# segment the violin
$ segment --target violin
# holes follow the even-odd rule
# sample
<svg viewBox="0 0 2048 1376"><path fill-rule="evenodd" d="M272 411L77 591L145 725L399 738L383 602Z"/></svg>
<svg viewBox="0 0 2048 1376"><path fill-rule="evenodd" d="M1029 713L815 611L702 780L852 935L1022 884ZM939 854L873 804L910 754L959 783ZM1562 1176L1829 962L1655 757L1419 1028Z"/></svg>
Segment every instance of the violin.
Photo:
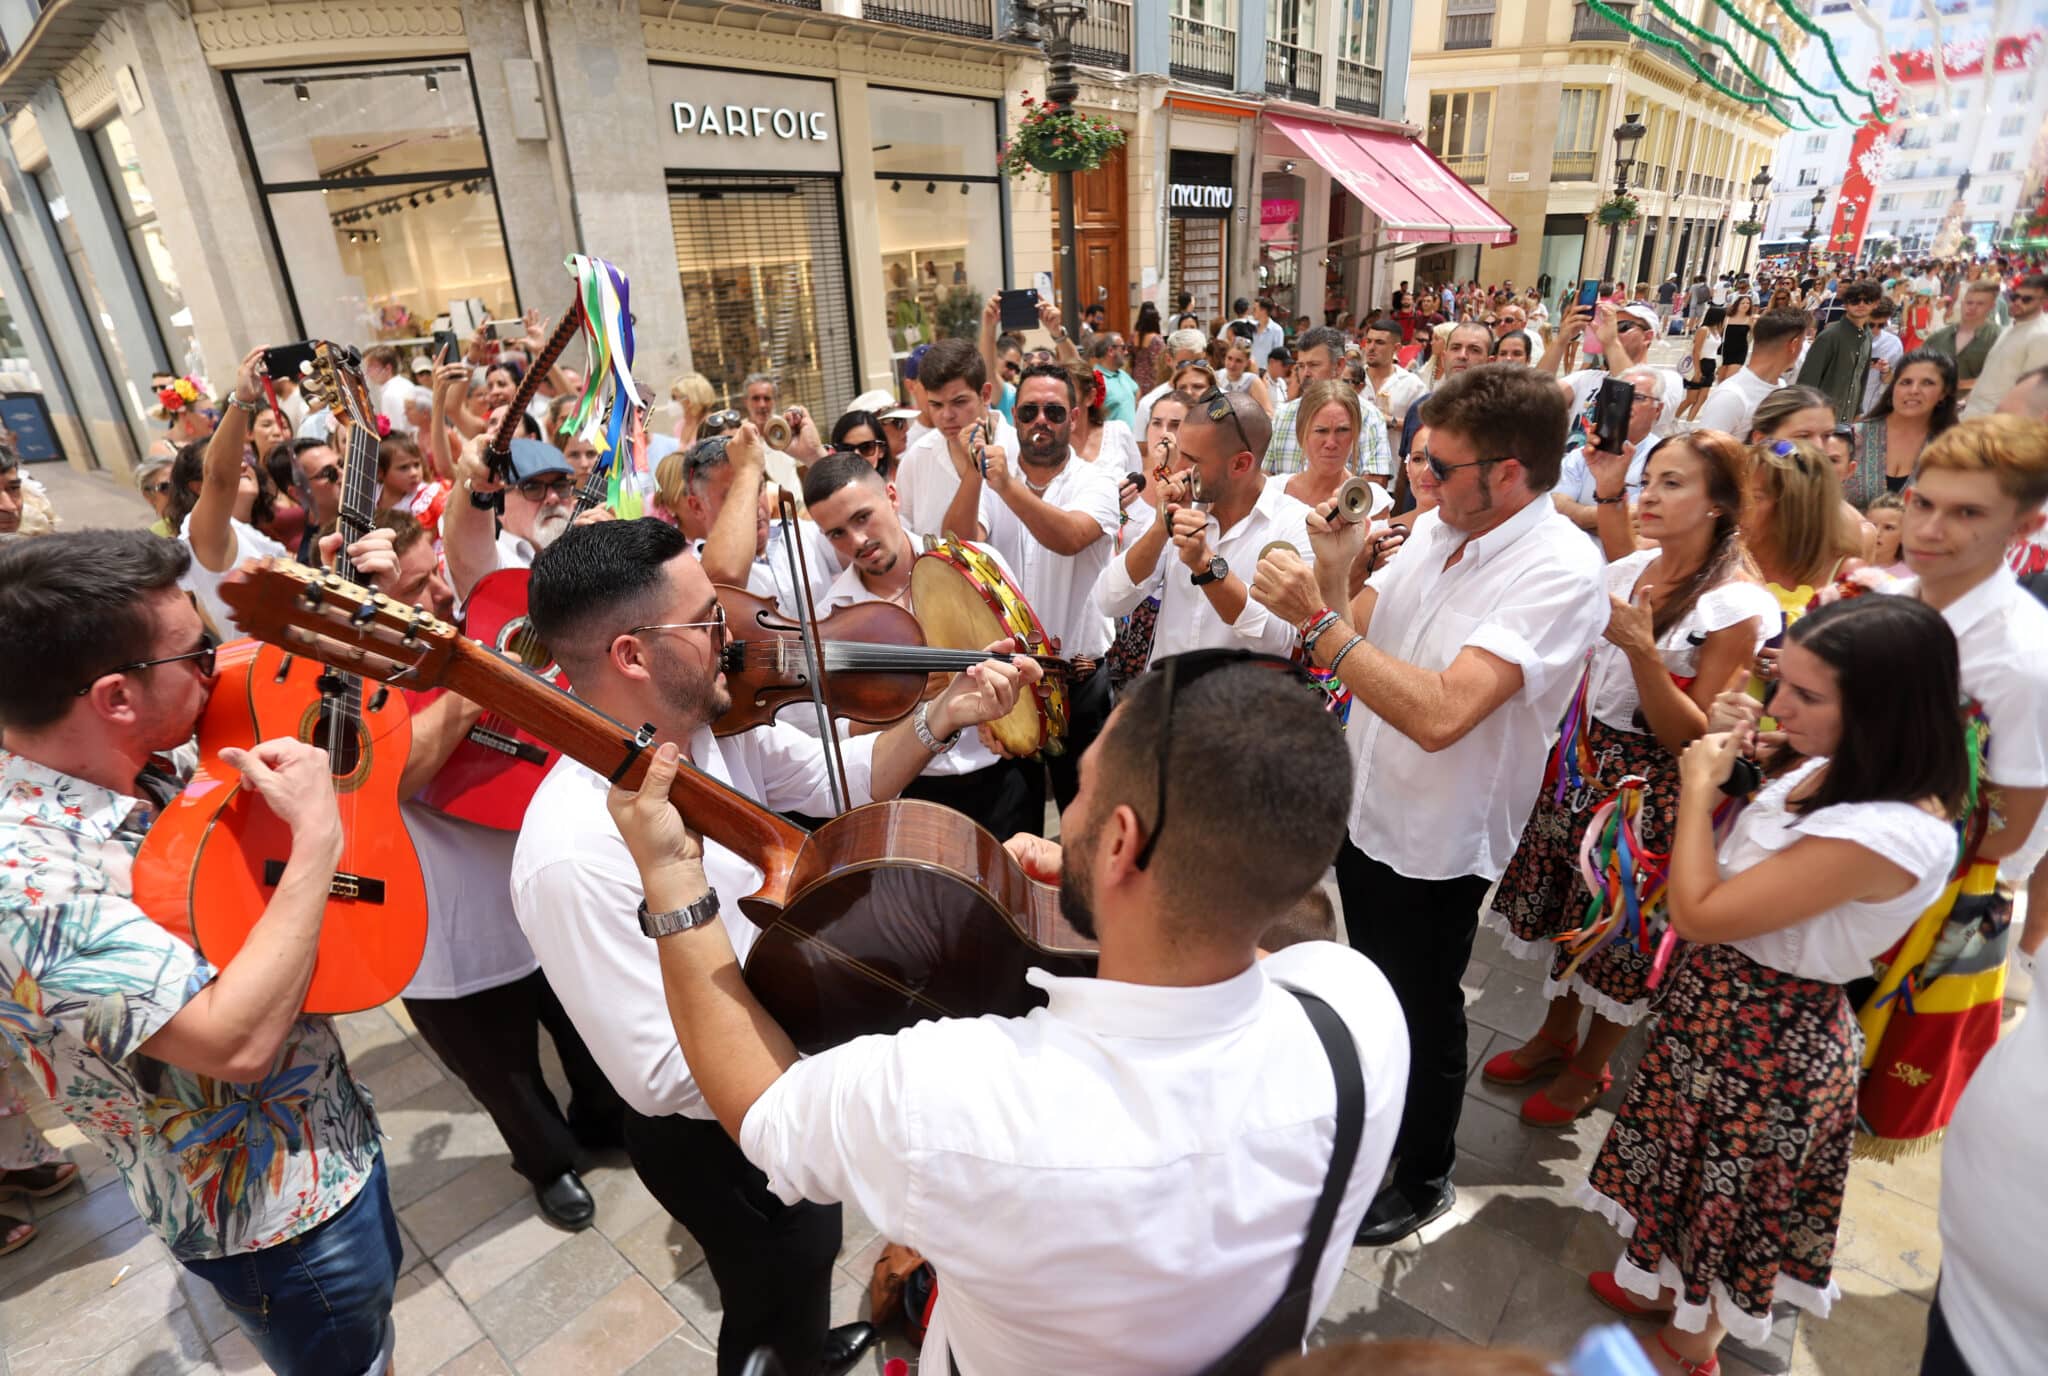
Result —
<svg viewBox="0 0 2048 1376"><path fill-rule="evenodd" d="M945 649L927 646L921 625L909 611L886 601L846 605L815 621L824 657L821 689L830 716L871 724L893 723L912 711L926 694L931 673L957 673L976 664L1011 657L987 651ZM737 587L718 585L717 593L726 618L728 642L720 657L733 704L713 725L714 735L727 736L771 722L788 705L812 703L809 660L801 626L783 616L774 602ZM1048 674L1070 672L1067 661L1046 655L1031 656Z"/></svg>

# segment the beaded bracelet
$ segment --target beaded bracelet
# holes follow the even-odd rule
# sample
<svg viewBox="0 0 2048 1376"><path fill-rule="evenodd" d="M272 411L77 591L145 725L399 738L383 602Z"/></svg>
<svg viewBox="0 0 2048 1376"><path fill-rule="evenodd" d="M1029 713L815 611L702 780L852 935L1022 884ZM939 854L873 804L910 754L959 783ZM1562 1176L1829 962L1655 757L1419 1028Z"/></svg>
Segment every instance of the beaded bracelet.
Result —
<svg viewBox="0 0 2048 1376"><path fill-rule="evenodd" d="M1348 654L1367 638L1362 634L1354 634L1351 639L1346 642L1328 666L1328 671L1333 677L1337 674L1342 662Z"/></svg>

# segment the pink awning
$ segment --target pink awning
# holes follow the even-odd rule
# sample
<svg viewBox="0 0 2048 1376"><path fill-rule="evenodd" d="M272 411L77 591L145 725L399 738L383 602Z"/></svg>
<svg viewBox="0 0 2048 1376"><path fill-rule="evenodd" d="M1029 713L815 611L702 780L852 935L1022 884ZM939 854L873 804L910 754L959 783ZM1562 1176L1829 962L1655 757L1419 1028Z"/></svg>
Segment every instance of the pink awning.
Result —
<svg viewBox="0 0 2048 1376"><path fill-rule="evenodd" d="M1478 194L1417 141L1396 133L1345 127L1275 114L1268 116L1272 125L1379 218L1383 237L1394 242L1503 245L1515 242L1518 232Z"/></svg>

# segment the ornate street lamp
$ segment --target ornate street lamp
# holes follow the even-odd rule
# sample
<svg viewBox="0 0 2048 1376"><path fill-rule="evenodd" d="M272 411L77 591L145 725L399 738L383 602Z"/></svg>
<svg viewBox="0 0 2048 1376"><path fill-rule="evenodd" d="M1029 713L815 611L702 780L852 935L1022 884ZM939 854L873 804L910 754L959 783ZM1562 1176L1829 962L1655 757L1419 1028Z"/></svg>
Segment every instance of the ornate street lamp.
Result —
<svg viewBox="0 0 2048 1376"><path fill-rule="evenodd" d="M1768 164L1764 164L1749 185L1752 198L1749 219L1751 223L1759 226L1758 232L1747 237L1741 275L1747 277L1751 254L1756 239L1760 237L1761 229L1760 207L1771 183Z"/></svg>
<svg viewBox="0 0 2048 1376"><path fill-rule="evenodd" d="M1070 108L1080 91L1075 75L1073 33L1088 12L1084 0L1039 0L1034 9L1043 37L1043 47L1048 67L1046 94L1048 104L1062 110ZM1058 175L1060 253L1060 293L1063 325L1069 338L1079 347L1081 309L1074 211L1073 171L1061 170Z"/></svg>
<svg viewBox="0 0 2048 1376"><path fill-rule="evenodd" d="M1638 113L1629 113L1623 123L1612 132L1616 150L1614 197L1618 199L1627 196L1629 177L1634 163L1633 148L1648 132ZM1617 221L1610 225L1610 236L1603 277L1610 282L1614 281L1618 263L1619 240L1624 223Z"/></svg>
<svg viewBox="0 0 2048 1376"><path fill-rule="evenodd" d="M1816 264L1813 245L1819 235L1818 218L1825 207L1827 194L1826 187L1817 188L1811 203L1811 214L1809 224L1803 236L1806 241L1806 249L1808 272L1814 271Z"/></svg>

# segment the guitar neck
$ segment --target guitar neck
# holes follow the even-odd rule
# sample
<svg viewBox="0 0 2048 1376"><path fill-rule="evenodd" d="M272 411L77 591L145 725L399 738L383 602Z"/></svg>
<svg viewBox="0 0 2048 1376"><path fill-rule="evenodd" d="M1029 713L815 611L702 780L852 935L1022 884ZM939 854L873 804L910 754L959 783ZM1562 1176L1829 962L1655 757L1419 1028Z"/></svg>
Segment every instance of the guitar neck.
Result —
<svg viewBox="0 0 2048 1376"><path fill-rule="evenodd" d="M375 497L378 485L377 471L380 442L374 431L352 421L343 428L344 457L341 500L336 523L342 535L342 547L335 558L334 569L346 580L373 587L373 581L361 577L347 553L348 546L363 537L375 526Z"/></svg>
<svg viewBox="0 0 2048 1376"><path fill-rule="evenodd" d="M607 455L593 470L581 489L569 519L570 524L586 512L604 503L608 497L610 466L615 455Z"/></svg>

